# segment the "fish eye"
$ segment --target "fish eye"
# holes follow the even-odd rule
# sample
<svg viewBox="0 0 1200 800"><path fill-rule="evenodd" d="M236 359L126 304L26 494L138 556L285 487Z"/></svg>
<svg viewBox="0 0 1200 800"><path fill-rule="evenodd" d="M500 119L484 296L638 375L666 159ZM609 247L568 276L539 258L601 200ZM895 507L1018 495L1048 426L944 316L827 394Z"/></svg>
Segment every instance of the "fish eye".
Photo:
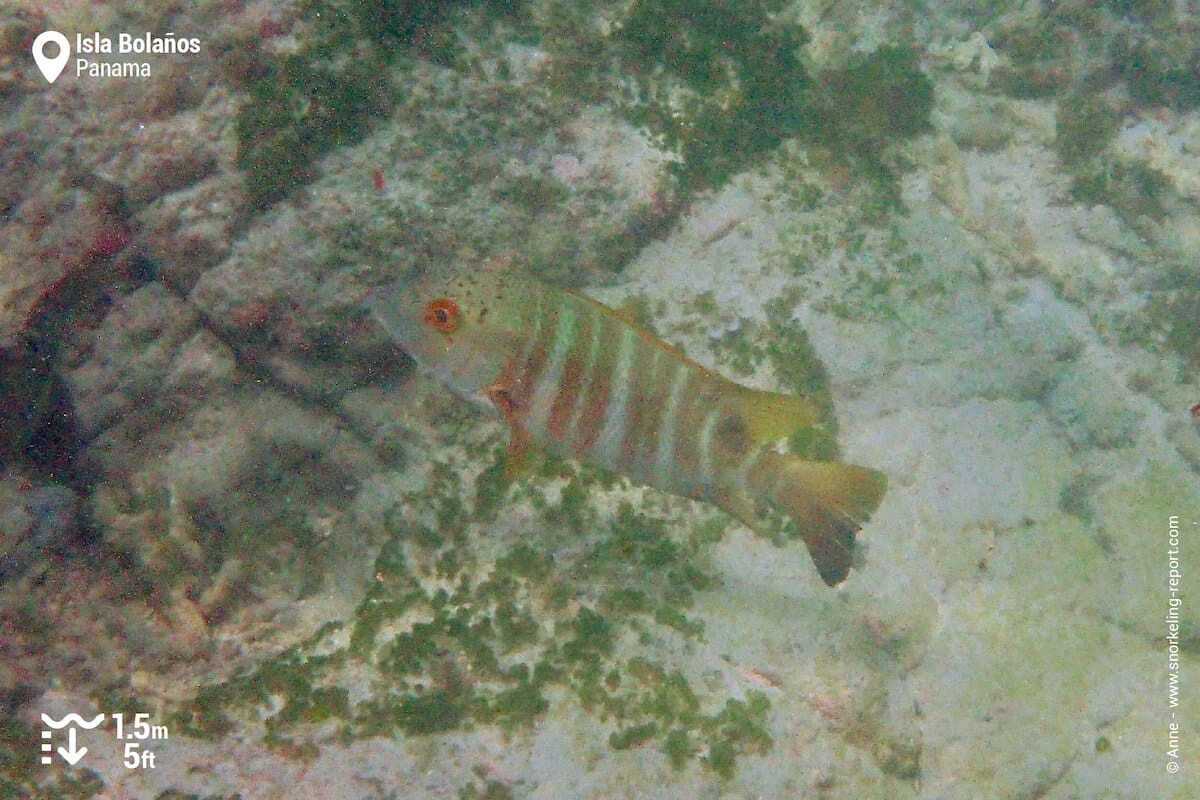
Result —
<svg viewBox="0 0 1200 800"><path fill-rule="evenodd" d="M425 308L424 321L431 325L434 329L444 333L452 333L457 329L459 322L459 309L455 302L446 298L441 298L429 302Z"/></svg>

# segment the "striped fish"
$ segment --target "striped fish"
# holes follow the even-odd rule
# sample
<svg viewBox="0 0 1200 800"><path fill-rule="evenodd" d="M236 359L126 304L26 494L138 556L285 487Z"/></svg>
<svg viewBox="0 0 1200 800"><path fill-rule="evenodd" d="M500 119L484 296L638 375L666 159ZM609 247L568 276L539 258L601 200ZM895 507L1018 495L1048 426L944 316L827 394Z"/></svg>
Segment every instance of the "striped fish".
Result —
<svg viewBox="0 0 1200 800"><path fill-rule="evenodd" d="M620 314L587 297L510 274L460 271L374 291L370 309L392 338L427 371L458 395L497 407L511 425L509 473L519 472L536 452L585 461L670 493L711 502L758 531L774 525L797 527L823 580L831 586L843 581L850 569L855 534L881 502L887 480L880 472L841 463L808 461L776 451L776 444L802 427L820 425L818 411L804 398L760 391L738 385L694 362Z"/></svg>

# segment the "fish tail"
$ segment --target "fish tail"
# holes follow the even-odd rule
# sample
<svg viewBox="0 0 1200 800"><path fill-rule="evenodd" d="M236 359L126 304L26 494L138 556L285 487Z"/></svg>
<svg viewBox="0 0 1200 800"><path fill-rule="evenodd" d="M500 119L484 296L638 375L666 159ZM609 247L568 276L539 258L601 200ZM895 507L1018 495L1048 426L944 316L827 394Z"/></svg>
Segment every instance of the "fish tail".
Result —
<svg viewBox="0 0 1200 800"><path fill-rule="evenodd" d="M763 479L758 494L773 508L794 522L823 581L832 587L845 579L852 564L856 534L876 510L887 490L887 477L880 472L863 467L835 462L807 461L794 456L772 453Z"/></svg>

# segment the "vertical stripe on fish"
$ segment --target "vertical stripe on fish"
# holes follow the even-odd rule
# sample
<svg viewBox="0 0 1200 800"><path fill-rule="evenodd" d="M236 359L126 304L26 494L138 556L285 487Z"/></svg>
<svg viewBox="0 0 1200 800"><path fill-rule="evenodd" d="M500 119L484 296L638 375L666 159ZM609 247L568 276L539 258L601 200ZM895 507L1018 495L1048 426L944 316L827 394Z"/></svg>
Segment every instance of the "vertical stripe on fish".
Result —
<svg viewBox="0 0 1200 800"><path fill-rule="evenodd" d="M850 570L854 535L879 504L886 489L886 477L873 470L837 462L810 462L774 450L779 440L822 423L820 413L804 398L758 391L734 383L692 361L620 315L590 299L509 274L482 271L449 273L375 292L371 309L392 336L425 368L459 394L498 405L512 426L511 464L523 464L522 454L536 446L560 457L576 457L673 493L711 501L752 527L772 531L763 515L775 511L796 523L823 580L833 586Z"/></svg>

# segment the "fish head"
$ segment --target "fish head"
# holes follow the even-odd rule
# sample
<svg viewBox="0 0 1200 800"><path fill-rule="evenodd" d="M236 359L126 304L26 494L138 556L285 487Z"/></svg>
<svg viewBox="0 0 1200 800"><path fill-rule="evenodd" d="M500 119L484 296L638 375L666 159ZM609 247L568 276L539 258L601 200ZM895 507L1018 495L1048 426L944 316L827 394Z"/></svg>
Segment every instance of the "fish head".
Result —
<svg viewBox="0 0 1200 800"><path fill-rule="evenodd" d="M426 371L459 396L483 403L487 402L486 389L500 380L505 367L518 354L523 322L522 308L528 305L527 287L516 280L483 270L478 272L454 272L428 273L415 281L399 283L374 290L369 302L370 310L392 339Z"/></svg>

